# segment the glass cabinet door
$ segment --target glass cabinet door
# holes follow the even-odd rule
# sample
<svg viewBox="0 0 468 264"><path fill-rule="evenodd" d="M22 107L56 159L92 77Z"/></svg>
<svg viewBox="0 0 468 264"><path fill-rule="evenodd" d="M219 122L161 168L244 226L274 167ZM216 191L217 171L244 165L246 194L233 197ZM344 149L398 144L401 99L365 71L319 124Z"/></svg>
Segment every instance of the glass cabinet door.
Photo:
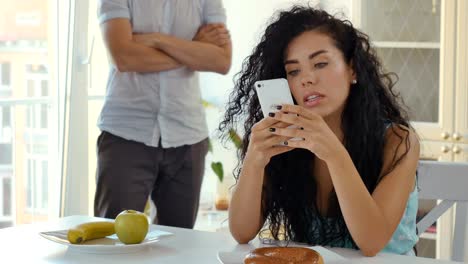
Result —
<svg viewBox="0 0 468 264"><path fill-rule="evenodd" d="M454 37L455 21L450 22L451 13L455 14L455 4L448 4L452 1L430 0L358 0L355 6L358 11L357 26L370 36L372 43L381 59L386 71L394 72L399 76L398 81L395 86L395 91L400 93L408 109L410 119L423 139L444 141L453 129L453 85L454 79L448 73L453 69L454 53Z"/></svg>

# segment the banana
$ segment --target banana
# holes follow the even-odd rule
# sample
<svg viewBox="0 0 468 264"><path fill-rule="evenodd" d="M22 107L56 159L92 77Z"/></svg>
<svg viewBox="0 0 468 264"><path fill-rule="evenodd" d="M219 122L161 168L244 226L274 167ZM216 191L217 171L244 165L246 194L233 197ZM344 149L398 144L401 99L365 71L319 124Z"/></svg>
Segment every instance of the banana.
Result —
<svg viewBox="0 0 468 264"><path fill-rule="evenodd" d="M79 244L89 240L106 237L115 233L114 222L95 221L97 222L89 222L81 224L75 227L68 230L67 237L70 243L75 244Z"/></svg>

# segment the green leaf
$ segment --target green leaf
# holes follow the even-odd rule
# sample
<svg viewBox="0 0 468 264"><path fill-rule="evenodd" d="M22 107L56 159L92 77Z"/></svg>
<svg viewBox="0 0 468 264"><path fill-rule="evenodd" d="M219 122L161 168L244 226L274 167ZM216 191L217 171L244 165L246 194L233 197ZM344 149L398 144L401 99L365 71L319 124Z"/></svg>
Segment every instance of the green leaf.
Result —
<svg viewBox="0 0 468 264"><path fill-rule="evenodd" d="M229 137L230 139L238 149L242 148L242 140L235 130L234 129L230 129L229 132Z"/></svg>
<svg viewBox="0 0 468 264"><path fill-rule="evenodd" d="M223 166L221 162L212 162L211 165L211 167L215 173L218 177L219 181L222 182L223 180L224 175Z"/></svg>

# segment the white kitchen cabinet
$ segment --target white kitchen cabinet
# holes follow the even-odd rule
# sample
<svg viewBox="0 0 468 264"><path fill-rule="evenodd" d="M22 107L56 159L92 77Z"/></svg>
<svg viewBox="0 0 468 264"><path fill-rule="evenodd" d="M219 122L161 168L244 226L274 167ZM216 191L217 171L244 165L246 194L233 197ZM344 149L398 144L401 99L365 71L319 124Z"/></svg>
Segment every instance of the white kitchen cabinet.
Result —
<svg viewBox="0 0 468 264"><path fill-rule="evenodd" d="M425 151L438 151L440 157L446 156L447 148L434 148L441 143L447 145L463 143L468 143L468 81L467 77L468 67L467 57L468 3L464 0L351 0L351 19L355 25L369 35L387 70L397 73L400 78L395 87L399 91L410 110L409 114L412 122L425 145L434 144L434 146L422 148L422 157L436 155ZM459 152L454 154L450 160L460 160L461 156L466 156ZM453 147L448 150L453 153Z"/></svg>
<svg viewBox="0 0 468 264"><path fill-rule="evenodd" d="M333 3L333 8L344 10L350 18L354 25L370 36L371 40L387 71L396 72L399 78L395 88L402 96L409 109L410 120L421 138L421 159L468 162L468 20L468 1L464 0L340 0ZM422 234L423 243L433 243L433 245L425 248L435 248L435 254L427 254L443 259L450 258L454 212L450 211L441 217L437 224L437 234ZM325 5L331 1L324 1Z"/></svg>

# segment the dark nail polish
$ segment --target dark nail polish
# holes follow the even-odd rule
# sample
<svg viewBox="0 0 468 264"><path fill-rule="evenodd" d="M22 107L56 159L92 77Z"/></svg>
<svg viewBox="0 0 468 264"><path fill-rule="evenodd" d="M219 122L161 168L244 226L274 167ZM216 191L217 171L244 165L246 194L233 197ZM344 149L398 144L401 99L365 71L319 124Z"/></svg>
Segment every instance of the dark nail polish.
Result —
<svg viewBox="0 0 468 264"><path fill-rule="evenodd" d="M274 117L275 115L275 113L271 112L269 114L270 117Z"/></svg>
<svg viewBox="0 0 468 264"><path fill-rule="evenodd" d="M287 146L288 145L288 141L284 141L283 144L283 145Z"/></svg>
<svg viewBox="0 0 468 264"><path fill-rule="evenodd" d="M282 108L282 106L281 105L277 105L276 108L277 110L281 110Z"/></svg>
<svg viewBox="0 0 468 264"><path fill-rule="evenodd" d="M275 132L276 129L274 128L269 128L270 133L271 132Z"/></svg>

